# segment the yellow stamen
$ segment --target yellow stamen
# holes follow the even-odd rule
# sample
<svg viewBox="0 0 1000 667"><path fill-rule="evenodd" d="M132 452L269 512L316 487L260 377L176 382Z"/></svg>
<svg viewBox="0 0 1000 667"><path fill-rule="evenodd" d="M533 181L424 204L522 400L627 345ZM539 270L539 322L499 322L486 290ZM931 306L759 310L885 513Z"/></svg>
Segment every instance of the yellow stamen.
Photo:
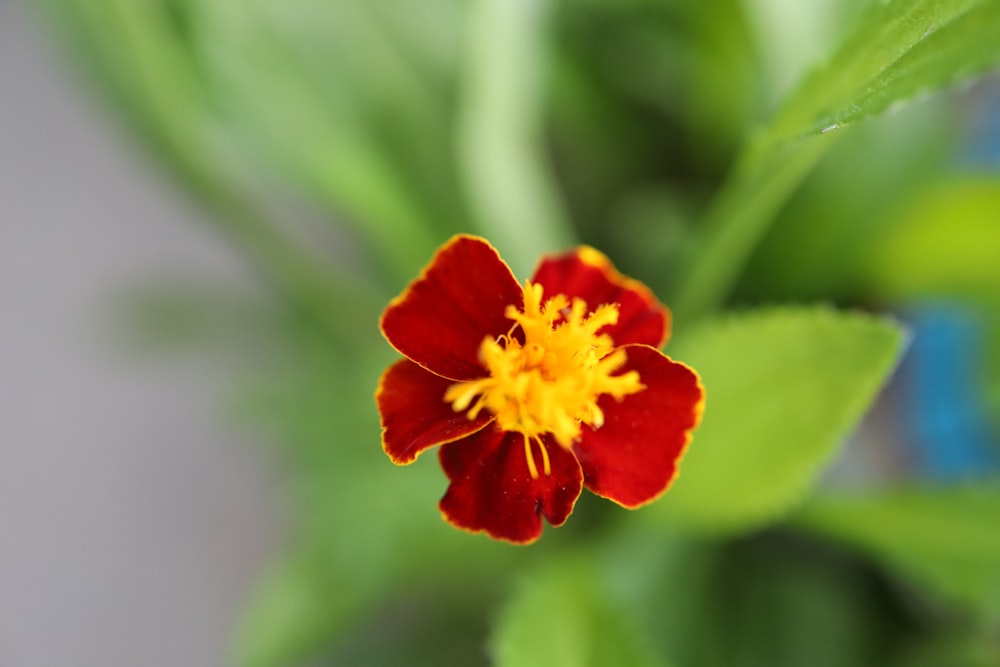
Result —
<svg viewBox="0 0 1000 667"><path fill-rule="evenodd" d="M530 475L532 479L537 479L539 475L531 450L531 441L527 435L523 436L524 451Z"/></svg>
<svg viewBox="0 0 1000 667"><path fill-rule="evenodd" d="M534 438L538 443L541 453L542 451L543 465L543 470L545 475L551 475L551 465L549 455L546 447L543 442L540 438Z"/></svg>
<svg viewBox="0 0 1000 667"><path fill-rule="evenodd" d="M539 476L537 466L532 453L531 442L536 442L542 455L543 471L546 476L551 474L551 463L547 449L543 441L537 437L530 438L525 434L523 438L525 456L531 478L536 480Z"/></svg>
<svg viewBox="0 0 1000 667"><path fill-rule="evenodd" d="M538 470L532 455L530 441L537 440L543 456L543 471L547 476L551 471L549 457L541 436L550 435L561 447L570 448L580 436L582 427L601 428L605 416L596 401L605 393L618 400L644 389L635 370L613 376L626 362L625 350L615 349L610 335L596 333L604 327L618 322L617 304L605 304L588 313L586 302L559 294L543 301L543 286L529 282L525 285L523 311L510 304L504 313L516 324L505 336L484 339L480 346L479 356L489 373L487 377L456 383L447 390L445 398L456 412L466 411L471 420L484 409L493 414L499 427L505 431L520 432L524 437L525 453L532 478L537 478Z"/></svg>

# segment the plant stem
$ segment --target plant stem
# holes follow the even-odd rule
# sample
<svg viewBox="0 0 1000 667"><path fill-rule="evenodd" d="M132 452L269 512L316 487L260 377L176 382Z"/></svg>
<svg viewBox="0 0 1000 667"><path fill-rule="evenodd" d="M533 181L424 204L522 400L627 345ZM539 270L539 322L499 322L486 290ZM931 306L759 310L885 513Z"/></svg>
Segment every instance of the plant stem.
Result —
<svg viewBox="0 0 1000 667"><path fill-rule="evenodd" d="M781 148L763 152L750 145L708 208L701 234L695 240L690 260L681 267L670 304L678 321L691 322L721 307L741 274L754 249L781 208L830 145L830 136L814 135L785 145Z"/></svg>
<svg viewBox="0 0 1000 667"><path fill-rule="evenodd" d="M470 26L467 37L468 67L463 80L464 89L459 124L459 155L478 228L497 245L519 276L530 269L540 252L555 250L572 244L575 237L552 174L547 170L541 144L541 82L537 79L542 70L545 3L534 0L479 0L470 7Z"/></svg>

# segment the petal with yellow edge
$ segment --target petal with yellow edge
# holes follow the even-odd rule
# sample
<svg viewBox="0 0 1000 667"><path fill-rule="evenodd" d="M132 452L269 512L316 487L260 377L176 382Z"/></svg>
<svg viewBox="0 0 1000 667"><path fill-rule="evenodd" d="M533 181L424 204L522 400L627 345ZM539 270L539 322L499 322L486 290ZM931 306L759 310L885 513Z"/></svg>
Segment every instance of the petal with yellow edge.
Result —
<svg viewBox="0 0 1000 667"><path fill-rule="evenodd" d="M507 333L513 323L504 315L507 305L522 303L523 290L507 265L492 246L482 238L460 235L454 237L442 247L417 279L389 304L380 321L381 331L394 348L408 358L438 375L455 380L468 380L483 375L483 368L478 357L480 345L484 338L495 338Z"/></svg>
<svg viewBox="0 0 1000 667"><path fill-rule="evenodd" d="M606 416L600 429L584 429L580 439L573 448L583 470L586 487L595 494L609 499L627 508L635 508L654 500L667 490L677 473L678 464L688 445L692 431L699 423L703 407L704 391L695 372L683 364L674 361L653 348L640 345L624 346L628 358L620 372L637 371L646 387L644 391L626 396L619 402L608 396L602 397L598 404Z"/></svg>
<svg viewBox="0 0 1000 667"><path fill-rule="evenodd" d="M402 359L390 366L382 376L376 395L376 401L381 420L383 449L394 463L401 465L411 463L425 449L463 438L486 426L494 417L485 413L472 420L465 413L456 413L442 397L452 381L435 375L407 359Z"/></svg>
<svg viewBox="0 0 1000 667"><path fill-rule="evenodd" d="M492 425L463 440L445 445L439 450L441 464L451 483L439 506L444 518L454 526L472 532L485 532L493 538L519 544L527 544L539 538L543 529L542 516L554 527L563 524L571 513L582 488L582 475L580 467L572 452L553 443L542 445L542 439L525 441L523 434L502 431Z"/></svg>

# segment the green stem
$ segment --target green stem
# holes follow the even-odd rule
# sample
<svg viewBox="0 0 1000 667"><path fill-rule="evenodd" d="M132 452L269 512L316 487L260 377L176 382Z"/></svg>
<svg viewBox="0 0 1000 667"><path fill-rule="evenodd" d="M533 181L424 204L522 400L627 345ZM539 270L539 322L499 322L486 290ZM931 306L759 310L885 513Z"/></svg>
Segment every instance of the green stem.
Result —
<svg viewBox="0 0 1000 667"><path fill-rule="evenodd" d="M459 124L460 158L477 225L500 249L519 275L532 267L540 252L564 248L574 243L575 236L553 177L545 162L541 138L541 85L538 79L543 69L544 4L533 0L479 0L470 7L470 26L467 38L468 54Z"/></svg>
<svg viewBox="0 0 1000 667"><path fill-rule="evenodd" d="M764 153L750 146L710 205L705 217L703 231L696 240L691 258L679 271L674 293L669 302L677 320L681 322L691 322L721 307L744 269L754 249L781 208L831 144L828 135L814 135Z"/></svg>

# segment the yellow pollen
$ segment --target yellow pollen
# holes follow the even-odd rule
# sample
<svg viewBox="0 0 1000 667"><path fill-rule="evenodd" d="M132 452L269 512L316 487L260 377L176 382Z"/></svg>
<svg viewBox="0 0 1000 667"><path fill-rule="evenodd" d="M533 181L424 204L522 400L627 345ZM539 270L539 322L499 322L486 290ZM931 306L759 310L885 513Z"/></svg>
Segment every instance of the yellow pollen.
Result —
<svg viewBox="0 0 1000 667"><path fill-rule="evenodd" d="M480 345L479 356L489 373L487 377L452 384L443 397L458 412L465 411L471 420L484 410L492 414L501 430L522 433L528 468L533 479L540 474L532 453L532 441L537 442L542 455L543 472L550 475L550 460L541 436L550 434L561 447L570 448L580 436L582 427L600 428L604 421L603 411L598 406L599 397L606 394L618 400L644 389L635 370L613 376L626 362L625 350L615 349L610 335L597 333L601 328L619 321L617 304L604 304L589 312L583 299L570 300L562 293L543 301L543 286L529 282L525 285L523 310L508 305L505 315L516 323L509 332L497 339L485 338Z"/></svg>

